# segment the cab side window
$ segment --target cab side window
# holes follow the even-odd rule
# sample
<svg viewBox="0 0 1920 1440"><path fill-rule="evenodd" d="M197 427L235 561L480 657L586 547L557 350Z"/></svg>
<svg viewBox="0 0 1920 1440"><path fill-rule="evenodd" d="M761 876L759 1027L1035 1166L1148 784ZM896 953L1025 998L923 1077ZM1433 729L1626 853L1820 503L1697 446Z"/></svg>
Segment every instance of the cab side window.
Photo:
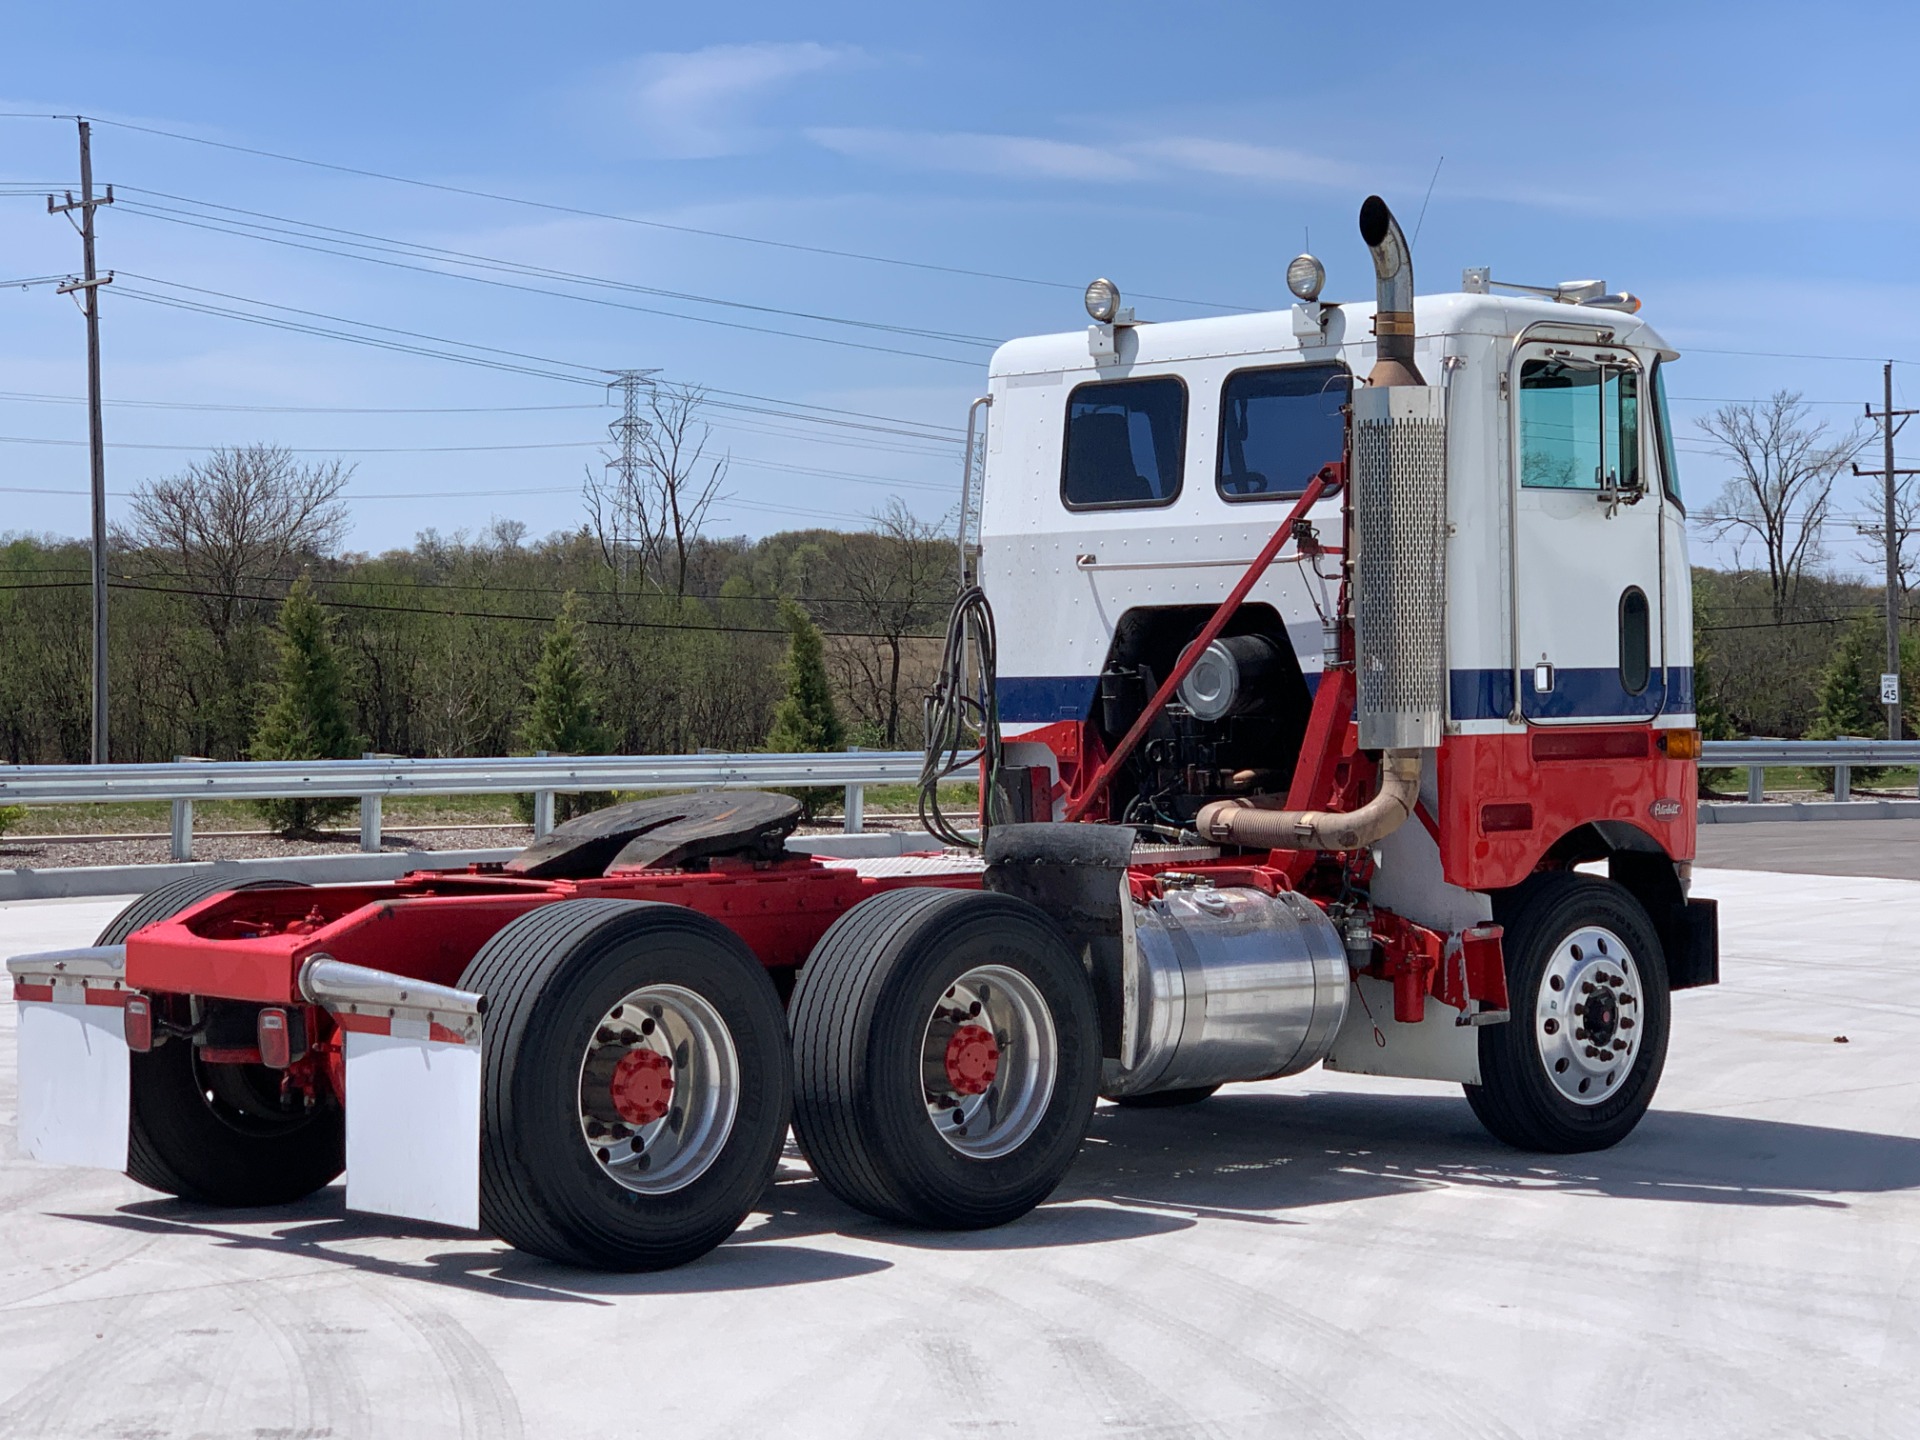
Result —
<svg viewBox="0 0 1920 1440"><path fill-rule="evenodd" d="M1171 504L1181 491L1188 392L1176 376L1081 384L1068 397L1061 496L1069 509L1148 507Z"/></svg>
<svg viewBox="0 0 1920 1440"><path fill-rule="evenodd" d="M1664 363L1656 363L1653 370L1655 429L1658 437L1663 486L1668 499L1684 512L1680 489L1676 452L1671 417L1664 381Z"/></svg>
<svg viewBox="0 0 1920 1440"><path fill-rule="evenodd" d="M1345 407L1350 400L1353 379L1342 365L1294 365L1236 372L1222 388L1217 476L1217 491L1230 502L1297 498L1322 467L1345 457Z"/></svg>
<svg viewBox="0 0 1920 1440"><path fill-rule="evenodd" d="M1640 481L1639 376L1636 370L1565 356L1524 361L1521 369L1519 416L1522 485L1534 488L1588 490L1638 488Z"/></svg>

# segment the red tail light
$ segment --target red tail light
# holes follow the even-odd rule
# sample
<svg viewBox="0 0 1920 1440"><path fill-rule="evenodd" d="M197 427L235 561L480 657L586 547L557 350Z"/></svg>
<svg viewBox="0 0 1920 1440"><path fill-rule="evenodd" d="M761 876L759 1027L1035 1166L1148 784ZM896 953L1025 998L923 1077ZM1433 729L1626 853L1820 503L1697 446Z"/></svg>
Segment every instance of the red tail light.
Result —
<svg viewBox="0 0 1920 1440"><path fill-rule="evenodd" d="M258 1047L261 1063L269 1068L286 1069L291 1063L292 1056L287 1013L284 1009L269 1007L259 1011L257 1026Z"/></svg>
<svg viewBox="0 0 1920 1440"><path fill-rule="evenodd" d="M129 1049L136 1052L147 1052L153 1048L153 1029L151 1001L144 996L130 996L126 1001L123 1012L124 1035Z"/></svg>

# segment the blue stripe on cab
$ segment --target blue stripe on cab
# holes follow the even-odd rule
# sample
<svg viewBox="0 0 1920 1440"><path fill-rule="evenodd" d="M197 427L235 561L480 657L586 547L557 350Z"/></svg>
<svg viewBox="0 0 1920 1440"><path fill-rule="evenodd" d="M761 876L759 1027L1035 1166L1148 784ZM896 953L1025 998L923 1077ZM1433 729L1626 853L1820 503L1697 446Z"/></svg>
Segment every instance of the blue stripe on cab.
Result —
<svg viewBox="0 0 1920 1440"><path fill-rule="evenodd" d="M1527 717L1543 720L1649 716L1661 713L1690 714L1694 709L1693 672L1688 666L1669 669L1670 691L1662 705L1662 677L1657 670L1644 692L1634 696L1624 689L1617 668L1557 669L1554 691L1539 696L1528 687L1524 697ZM1040 724L1088 719L1097 696L1098 677L1002 677L996 685L1001 718L1006 723ZM1512 674L1507 669L1458 669L1449 675L1449 718L1460 721L1505 719L1511 710ZM1304 677L1310 691L1316 689L1320 676L1311 672Z"/></svg>
<svg viewBox="0 0 1920 1440"><path fill-rule="evenodd" d="M1693 673L1690 667L1673 667L1666 672L1671 686L1663 686L1662 673L1656 669L1644 691L1633 695L1625 689L1617 668L1557 668L1552 691L1540 695L1527 684L1523 696L1524 714L1532 720L1626 717L1650 717L1662 713L1691 713L1694 707ZM1451 670L1449 678L1449 715L1454 721L1505 719L1511 710L1512 672L1504 669Z"/></svg>
<svg viewBox="0 0 1920 1440"><path fill-rule="evenodd" d="M1050 723L1060 721L1083 721L1089 717L1098 687L1098 677L1002 677L998 678L996 689L1002 723Z"/></svg>

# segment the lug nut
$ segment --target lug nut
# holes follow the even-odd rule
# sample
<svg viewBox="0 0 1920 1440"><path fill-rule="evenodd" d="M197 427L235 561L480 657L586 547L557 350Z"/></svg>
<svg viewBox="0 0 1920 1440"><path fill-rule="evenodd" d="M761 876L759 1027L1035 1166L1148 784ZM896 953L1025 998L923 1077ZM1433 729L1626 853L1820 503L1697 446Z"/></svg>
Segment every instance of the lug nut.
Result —
<svg viewBox="0 0 1920 1440"><path fill-rule="evenodd" d="M1588 1058L1601 1058L1602 1053L1596 1046L1588 1045L1585 1049L1585 1053Z"/></svg>
<svg viewBox="0 0 1920 1440"><path fill-rule="evenodd" d="M1581 987L1581 994L1590 994L1594 991L1595 987L1592 982L1582 982Z"/></svg>
<svg viewBox="0 0 1920 1440"><path fill-rule="evenodd" d="M1629 1029L1634 1028L1635 1022L1632 1018L1622 1017L1619 1022L1621 1029Z"/></svg>

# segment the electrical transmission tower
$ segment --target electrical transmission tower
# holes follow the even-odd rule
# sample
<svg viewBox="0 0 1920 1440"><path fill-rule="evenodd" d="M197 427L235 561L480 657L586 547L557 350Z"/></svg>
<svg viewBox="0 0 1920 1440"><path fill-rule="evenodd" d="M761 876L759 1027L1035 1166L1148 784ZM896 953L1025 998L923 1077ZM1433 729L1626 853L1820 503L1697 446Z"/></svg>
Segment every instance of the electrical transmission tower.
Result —
<svg viewBox="0 0 1920 1440"><path fill-rule="evenodd" d="M86 323L87 347L92 553L92 647L93 675L91 761L98 765L108 761L107 582L106 569L107 531L98 314L98 289L112 281L111 272L103 278L96 275L94 212L99 205L114 203L111 185L102 199L93 194L89 121L78 119L81 194L78 200L67 190L64 204L48 195L48 214L80 214L76 225L82 241L83 271L79 278L71 278L59 287L60 293L78 294Z"/></svg>
<svg viewBox="0 0 1920 1440"><path fill-rule="evenodd" d="M1896 520L1896 494L1900 477L1920 474L1920 469L1896 466L1894 439L1908 417L1920 412L1912 409L1895 410L1893 403L1893 363L1884 365L1884 407L1877 412L1869 402L1865 407L1866 417L1879 423L1884 444L1884 467L1879 470L1863 470L1856 461L1851 468L1856 477L1884 479L1885 596L1887 657L1881 685L1882 700L1885 704L1889 740L1901 739L1899 557L1902 535Z"/></svg>
<svg viewBox="0 0 1920 1440"><path fill-rule="evenodd" d="M650 429L649 423L640 413L642 392L651 389L656 370L622 370L614 373L614 379L608 382L608 393L619 391L622 414L608 425L608 432L616 450L615 457L608 461L607 468L619 475L619 493L637 521L644 526L647 518L639 501L640 473L645 463L641 455L641 447ZM620 550L622 573L624 578L630 546L622 544Z"/></svg>

